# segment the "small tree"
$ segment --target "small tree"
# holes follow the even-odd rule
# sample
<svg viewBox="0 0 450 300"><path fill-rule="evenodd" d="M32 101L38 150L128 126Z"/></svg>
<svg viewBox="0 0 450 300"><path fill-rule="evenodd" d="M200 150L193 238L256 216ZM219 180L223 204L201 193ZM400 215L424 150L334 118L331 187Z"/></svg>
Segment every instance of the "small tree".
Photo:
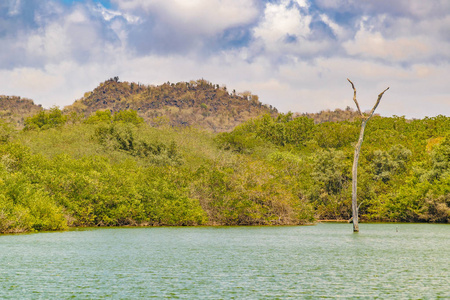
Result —
<svg viewBox="0 0 450 300"><path fill-rule="evenodd" d="M113 121L117 123L130 123L136 125L138 125L144 123L144 119L138 115L137 111L133 110L122 110L124 111L119 111L114 114L113 117Z"/></svg>
<svg viewBox="0 0 450 300"><path fill-rule="evenodd" d="M65 115L63 113L59 108L55 106L46 111L47 110L42 110L37 114L26 119L25 124L24 130L42 129L43 130L64 125L67 121L68 117Z"/></svg>
<svg viewBox="0 0 450 300"><path fill-rule="evenodd" d="M354 85L352 81L347 78L351 85L353 89L354 93L353 99L356 105L358 112L361 116L362 120L359 138L357 143L355 147L354 158L352 170L352 208L353 232L359 232L358 215L357 194L357 170L360 151L363 140L365 128L367 123L373 115L383 95L390 87L386 88L383 92L378 95L378 98L374 106L368 115L363 114L357 101L356 96L356 90Z"/></svg>
<svg viewBox="0 0 450 300"><path fill-rule="evenodd" d="M9 140L11 135L14 131L14 130L13 126L9 123L2 119L0 119L0 143L5 142L5 144Z"/></svg>
<svg viewBox="0 0 450 300"><path fill-rule="evenodd" d="M97 110L94 114L90 115L84 122L84 123L89 124L95 124L106 123L108 124L112 122L112 115L110 110Z"/></svg>

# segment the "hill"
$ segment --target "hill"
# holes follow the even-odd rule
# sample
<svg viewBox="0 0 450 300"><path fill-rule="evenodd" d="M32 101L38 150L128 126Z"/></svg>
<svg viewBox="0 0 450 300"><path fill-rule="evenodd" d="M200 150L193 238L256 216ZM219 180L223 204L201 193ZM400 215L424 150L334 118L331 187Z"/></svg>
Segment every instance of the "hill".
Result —
<svg viewBox="0 0 450 300"><path fill-rule="evenodd" d="M279 111L274 107L262 104L257 96L248 91L238 93L234 90L230 93L226 87L211 83L203 79L187 82L172 83L168 82L158 86L148 85L131 82L121 82L117 76L102 83L92 91L86 92L84 96L63 109L65 114L77 113L82 117L87 117L99 110L109 110L114 113L119 111L131 109L136 111L149 124L155 126L166 124L175 127L194 126L216 132L232 131L236 126L256 117L266 114L277 116ZM32 100L15 96L0 96L0 118L20 128L24 127L24 120L42 110L41 105L36 105ZM325 110L315 113L295 113L294 117L305 116L314 120L315 124L330 122L353 121L358 118L358 113L349 107L345 109Z"/></svg>
<svg viewBox="0 0 450 300"><path fill-rule="evenodd" d="M20 128L24 126L24 121L26 118L35 114L42 110L42 106L34 104L32 100L26 98L22 98L17 96L8 96L0 95L0 119L6 120L7 122L11 123Z"/></svg>
<svg viewBox="0 0 450 300"><path fill-rule="evenodd" d="M323 110L317 113L295 113L295 117L301 116L305 116L309 118L313 119L315 124L319 124L327 122L339 122L348 121L352 122L360 118L359 113L350 107L348 105L345 110L340 109L338 108L333 111L328 109L327 110ZM375 116L379 116L377 113Z"/></svg>
<svg viewBox="0 0 450 300"><path fill-rule="evenodd" d="M152 125L168 124L174 126L197 126L217 132L230 131L236 126L248 120L268 113L273 115L277 114L277 110L260 102L257 96L245 91L237 95L236 91L228 92L226 87L211 83L202 79L196 81L172 83L168 82L157 86L139 84L139 83L120 82L118 76L102 83L92 91L85 93L84 97L64 109L66 113L74 112L88 116L98 110L109 110L113 112L130 109L138 111L139 115L148 123Z"/></svg>
<svg viewBox="0 0 450 300"><path fill-rule="evenodd" d="M120 82L118 76L101 83L92 91L86 92L84 96L64 108L64 113L68 115L75 113L81 118L85 118L99 110L109 110L113 113L129 109L136 110L141 117L149 124L154 126L167 125L178 127L194 126L214 132L227 132L233 130L236 126L256 117L266 114L276 117L279 113L275 107L262 104L256 96L247 91L238 93L234 90L230 93L225 86L220 86L201 79L196 81L173 83L168 82L158 86L148 85L131 82ZM36 105L32 100L15 96L0 96L0 118L14 125L19 128L23 128L25 119L42 111L41 105ZM353 121L359 118L358 113L348 106L346 109L324 110L317 113L295 113L293 117L305 116L314 120L315 124L330 122Z"/></svg>

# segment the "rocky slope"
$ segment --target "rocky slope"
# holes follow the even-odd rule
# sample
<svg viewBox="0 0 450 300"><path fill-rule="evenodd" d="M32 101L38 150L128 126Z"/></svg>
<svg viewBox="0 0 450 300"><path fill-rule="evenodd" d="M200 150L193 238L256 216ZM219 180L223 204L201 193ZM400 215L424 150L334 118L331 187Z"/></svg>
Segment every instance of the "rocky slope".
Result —
<svg viewBox="0 0 450 300"><path fill-rule="evenodd" d="M197 81L173 83L168 82L158 86L150 86L137 83L122 82L116 77L102 83L91 92L85 93L84 97L64 109L67 113L76 112L88 116L98 110L110 110L114 112L129 109L136 110L146 122L156 125L166 124L174 126L196 126L217 132L228 131L245 121L263 114L276 114L277 110L260 102L257 96L247 92L238 94L234 91L230 92L225 88L202 79Z"/></svg>

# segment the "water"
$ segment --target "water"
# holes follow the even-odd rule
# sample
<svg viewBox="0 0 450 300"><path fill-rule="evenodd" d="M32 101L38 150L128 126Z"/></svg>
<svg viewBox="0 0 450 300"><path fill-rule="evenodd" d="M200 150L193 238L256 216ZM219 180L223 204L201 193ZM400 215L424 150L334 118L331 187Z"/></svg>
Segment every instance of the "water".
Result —
<svg viewBox="0 0 450 300"><path fill-rule="evenodd" d="M353 234L351 224L319 224L315 226L293 227L223 227L125 228L95 229L63 232L0 236L0 299L7 299L146 299L150 298L207 299L314 299L320 298L407 299L450 299L450 225L410 224L360 224L360 234Z"/></svg>

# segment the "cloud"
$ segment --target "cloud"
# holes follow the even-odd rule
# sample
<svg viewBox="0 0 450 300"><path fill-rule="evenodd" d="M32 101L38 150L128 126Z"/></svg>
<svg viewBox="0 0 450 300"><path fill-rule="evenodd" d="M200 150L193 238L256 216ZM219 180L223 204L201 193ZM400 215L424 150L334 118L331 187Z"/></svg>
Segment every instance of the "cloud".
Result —
<svg viewBox="0 0 450 300"><path fill-rule="evenodd" d="M248 0L244 1L234 0L195 0L191 1L171 0L151 0L147 1L129 0L113 0L119 10L131 15L138 16L141 22L127 26L127 42L136 55L177 53L181 53L185 55L192 54L203 56L215 51L219 51L223 47L232 47L236 45L242 45L248 37L248 31L246 27L257 19L259 10L256 1Z"/></svg>
<svg viewBox="0 0 450 300"><path fill-rule="evenodd" d="M257 16L258 11L253 0L193 0L189 1L179 0L113 0L120 9L142 15L156 17L159 21L172 28L176 28L190 34L211 36L232 27L240 26L252 22Z"/></svg>
<svg viewBox="0 0 450 300"><path fill-rule="evenodd" d="M395 1L387 0L367 1L353 0L315 0L314 3L322 9L341 13L343 12L361 15L374 15L385 14L393 16L403 16L420 19L432 17L439 17L447 15L450 8L450 3L445 0L432 0L428 1L418 0L397 0Z"/></svg>
<svg viewBox="0 0 450 300"><path fill-rule="evenodd" d="M372 32L368 31L363 27L356 35L354 40L345 42L344 41L343 46L350 55L355 55L367 58L372 58L376 59L378 58L392 62L409 62L412 60L418 60L429 55L432 50L424 37L398 38L390 40L383 37L383 35L379 32Z"/></svg>
<svg viewBox="0 0 450 300"><path fill-rule="evenodd" d="M258 95L261 101L285 111L314 112L322 109L353 106L351 89L346 81L347 76L355 82L363 109L370 109L379 92L391 85L378 109L381 114L421 117L450 111L450 90L446 79L450 77L450 2L443 0L358 1L354 0L190 0L110 0L107 8L97 0L61 1L57 0L0 1L0 79L2 83L0 94L18 95L31 98L47 107L54 105L66 106L106 79L117 75L123 80L152 84L181 81L203 78L239 91L249 90Z"/></svg>
<svg viewBox="0 0 450 300"><path fill-rule="evenodd" d="M345 29L336 22L326 15L316 10L306 1L297 1L281 0L283 1L268 2L260 20L253 28L253 35L254 41L249 47L252 52L263 56L270 57L276 69L281 64L294 62L297 60L305 60L310 62L317 58L324 56L333 56L344 51L340 45L339 40L349 35Z"/></svg>
<svg viewBox="0 0 450 300"><path fill-rule="evenodd" d="M8 15L11 16L19 15L20 11L21 0L8 0Z"/></svg>
<svg viewBox="0 0 450 300"><path fill-rule="evenodd" d="M343 47L350 56L358 56L364 59L379 59L388 63L396 63L406 65L411 65L426 62L439 64L443 61L450 61L450 39L445 39L443 31L439 29L447 25L450 21L449 17L437 20L426 20L418 22L414 22L410 19L405 18L393 19L389 19L384 15L376 21L372 18L363 18L360 23L359 29L355 34L353 39L349 39L342 42ZM387 29L382 26L377 26L372 23L378 23L390 24Z"/></svg>
<svg viewBox="0 0 450 300"><path fill-rule="evenodd" d="M108 9L99 3L97 6L93 7L93 11L98 12L103 16L104 20L109 22L110 21L117 18L122 18L126 20L129 24L136 24L140 23L140 18L137 16L130 14L124 13L110 9Z"/></svg>
<svg viewBox="0 0 450 300"><path fill-rule="evenodd" d="M254 30L254 37L262 40L270 52L277 49L279 45L297 41L299 39L304 39L308 38L311 32L310 27L312 17L306 14L302 14L296 6L288 7L289 1L284 1L281 3L268 3L265 10L263 19Z"/></svg>
<svg viewBox="0 0 450 300"><path fill-rule="evenodd" d="M80 63L93 61L105 58L108 51L112 48L120 47L120 41L113 29L108 26L95 12L91 11L89 6L75 5L69 8L64 7L52 1L40 5L32 1L30 6L21 5L20 9L27 9L27 13L7 20L5 26L9 29L7 34L3 37L4 50L0 56L0 68L26 67L30 66L43 68L46 64L74 60ZM32 17L32 21L27 20L30 14Z"/></svg>

